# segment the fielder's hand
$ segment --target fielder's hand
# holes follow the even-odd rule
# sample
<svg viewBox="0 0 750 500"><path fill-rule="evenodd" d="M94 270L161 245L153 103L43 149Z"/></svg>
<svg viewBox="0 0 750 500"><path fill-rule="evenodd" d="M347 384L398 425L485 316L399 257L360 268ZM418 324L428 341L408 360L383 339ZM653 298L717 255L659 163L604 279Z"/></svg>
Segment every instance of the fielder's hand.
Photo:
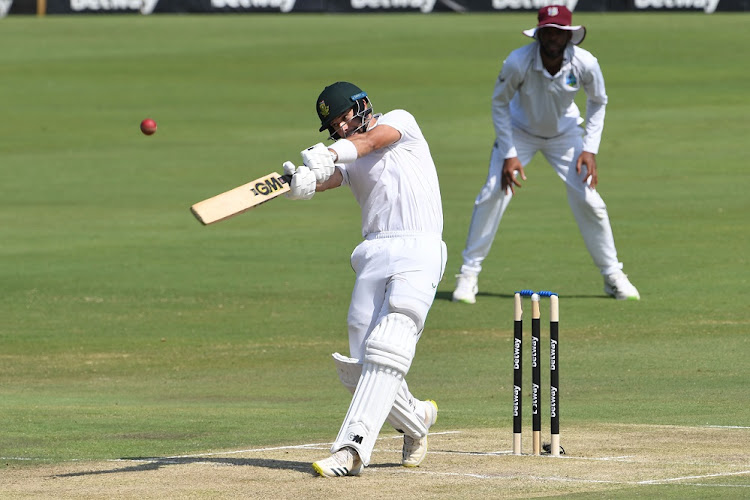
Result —
<svg viewBox="0 0 750 500"><path fill-rule="evenodd" d="M581 175L584 164L586 169L583 181L585 183L589 182L589 186L594 190L598 184L598 173L595 154L589 152L583 151L578 158L576 166L576 171L578 175Z"/></svg>
<svg viewBox="0 0 750 500"><path fill-rule="evenodd" d="M501 176L501 188L503 192L508 193L515 194L515 187L521 187L521 185L516 178L520 175L521 179L525 181L526 179L525 173L521 163L517 157L511 157L504 160Z"/></svg>
<svg viewBox="0 0 750 500"><path fill-rule="evenodd" d="M312 198L315 193L316 183L316 179L314 174L308 167L304 166L295 167L294 163L288 161L283 164L284 174L293 176L290 182L290 191L284 195L291 200L308 200Z"/></svg>
<svg viewBox="0 0 750 500"><path fill-rule="evenodd" d="M330 151L324 144L320 143L301 151L301 154L304 164L313 172L318 183L322 183L329 179L335 170L334 160L335 154Z"/></svg>

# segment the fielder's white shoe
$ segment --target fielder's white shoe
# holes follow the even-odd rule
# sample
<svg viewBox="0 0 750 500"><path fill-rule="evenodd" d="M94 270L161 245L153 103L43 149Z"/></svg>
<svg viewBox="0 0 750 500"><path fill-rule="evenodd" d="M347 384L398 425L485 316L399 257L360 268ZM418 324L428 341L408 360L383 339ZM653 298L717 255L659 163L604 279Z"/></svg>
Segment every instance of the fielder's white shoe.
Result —
<svg viewBox="0 0 750 500"><path fill-rule="evenodd" d="M461 302L469 304L474 304L476 301L476 295L478 291L478 275L466 274L465 273L456 275L457 280L455 289L452 296L453 302Z"/></svg>
<svg viewBox="0 0 750 500"><path fill-rule="evenodd" d="M604 292L618 300L640 300L640 296L638 291L632 284L627 277L627 275L620 271L609 275L604 278Z"/></svg>
<svg viewBox="0 0 750 500"><path fill-rule="evenodd" d="M426 456L428 448L428 439L427 435L420 439L415 438L405 435L402 451L402 465L406 467L416 467L420 465ZM425 423L428 429L437 422L438 410L436 402L432 400L424 401L425 411Z"/></svg>
<svg viewBox="0 0 750 500"><path fill-rule="evenodd" d="M315 470L320 476L325 477L358 476L362 468L362 462L356 451L350 447L344 447L325 459L313 463L312 465Z"/></svg>

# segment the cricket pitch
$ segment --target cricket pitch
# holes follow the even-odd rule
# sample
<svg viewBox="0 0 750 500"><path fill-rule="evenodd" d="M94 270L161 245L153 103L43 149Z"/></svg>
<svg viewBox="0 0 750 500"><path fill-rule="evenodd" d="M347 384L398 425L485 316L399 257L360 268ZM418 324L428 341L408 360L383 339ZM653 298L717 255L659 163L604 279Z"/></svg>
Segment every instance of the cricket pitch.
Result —
<svg viewBox="0 0 750 500"><path fill-rule="evenodd" d="M739 497L750 494L750 459L743 445L750 440L750 427L689 427L610 424L582 430L563 428L560 440L567 454L559 457L510 454L511 434L509 430L460 430L438 429L430 436L428 456L421 467L412 469L399 466L401 437L391 431L382 433L373 454L373 463L358 477L328 479L315 476L310 463L327 455L331 443L316 443L216 452L170 457L135 457L97 462L70 461L52 466L9 465L0 476L0 485L4 498L245 498L268 499L339 498L356 493L357 498L413 499L418 498L519 498L591 494L607 496L617 491L619 495L655 496L663 485L686 489L684 497L694 495L697 488L709 497ZM531 449L531 435L524 435L524 453Z"/></svg>

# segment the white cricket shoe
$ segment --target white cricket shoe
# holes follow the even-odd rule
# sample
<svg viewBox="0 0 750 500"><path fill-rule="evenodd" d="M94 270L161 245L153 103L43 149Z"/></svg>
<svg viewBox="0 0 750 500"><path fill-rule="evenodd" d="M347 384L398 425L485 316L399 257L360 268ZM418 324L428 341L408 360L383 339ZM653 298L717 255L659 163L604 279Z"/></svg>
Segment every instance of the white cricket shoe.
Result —
<svg viewBox="0 0 750 500"><path fill-rule="evenodd" d="M640 300L640 296L638 291L629 280L626 274L621 271L609 275L604 278L604 292L618 300Z"/></svg>
<svg viewBox="0 0 750 500"><path fill-rule="evenodd" d="M453 302L461 302L469 304L474 304L476 301L476 295L478 291L478 276L464 273L456 275L457 280L455 289L452 296Z"/></svg>
<svg viewBox="0 0 750 500"><path fill-rule="evenodd" d="M313 463L312 465L315 470L320 476L325 477L358 476L360 474L363 464L357 452L352 447L344 447L325 459Z"/></svg>
<svg viewBox="0 0 750 500"><path fill-rule="evenodd" d="M428 439L427 435L420 439L404 435L404 442L402 450L402 465L406 467L418 467L422 462L426 456L428 448ZM428 429L437 422L438 410L436 402L432 400L423 401L425 408L425 424Z"/></svg>

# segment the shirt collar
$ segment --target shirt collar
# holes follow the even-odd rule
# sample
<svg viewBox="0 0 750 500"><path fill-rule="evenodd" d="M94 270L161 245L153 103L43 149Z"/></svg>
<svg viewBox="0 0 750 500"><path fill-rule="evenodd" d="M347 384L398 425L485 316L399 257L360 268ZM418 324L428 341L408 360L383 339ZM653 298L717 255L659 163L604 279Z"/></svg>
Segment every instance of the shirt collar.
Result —
<svg viewBox="0 0 750 500"><path fill-rule="evenodd" d="M565 49L562 62L560 71L555 75L553 75L553 78L561 74L567 67L571 62L573 54L574 46L569 42ZM540 51L540 45L537 41L537 46L534 52L534 57L533 68L536 70L541 72L546 71L543 65L541 56Z"/></svg>

